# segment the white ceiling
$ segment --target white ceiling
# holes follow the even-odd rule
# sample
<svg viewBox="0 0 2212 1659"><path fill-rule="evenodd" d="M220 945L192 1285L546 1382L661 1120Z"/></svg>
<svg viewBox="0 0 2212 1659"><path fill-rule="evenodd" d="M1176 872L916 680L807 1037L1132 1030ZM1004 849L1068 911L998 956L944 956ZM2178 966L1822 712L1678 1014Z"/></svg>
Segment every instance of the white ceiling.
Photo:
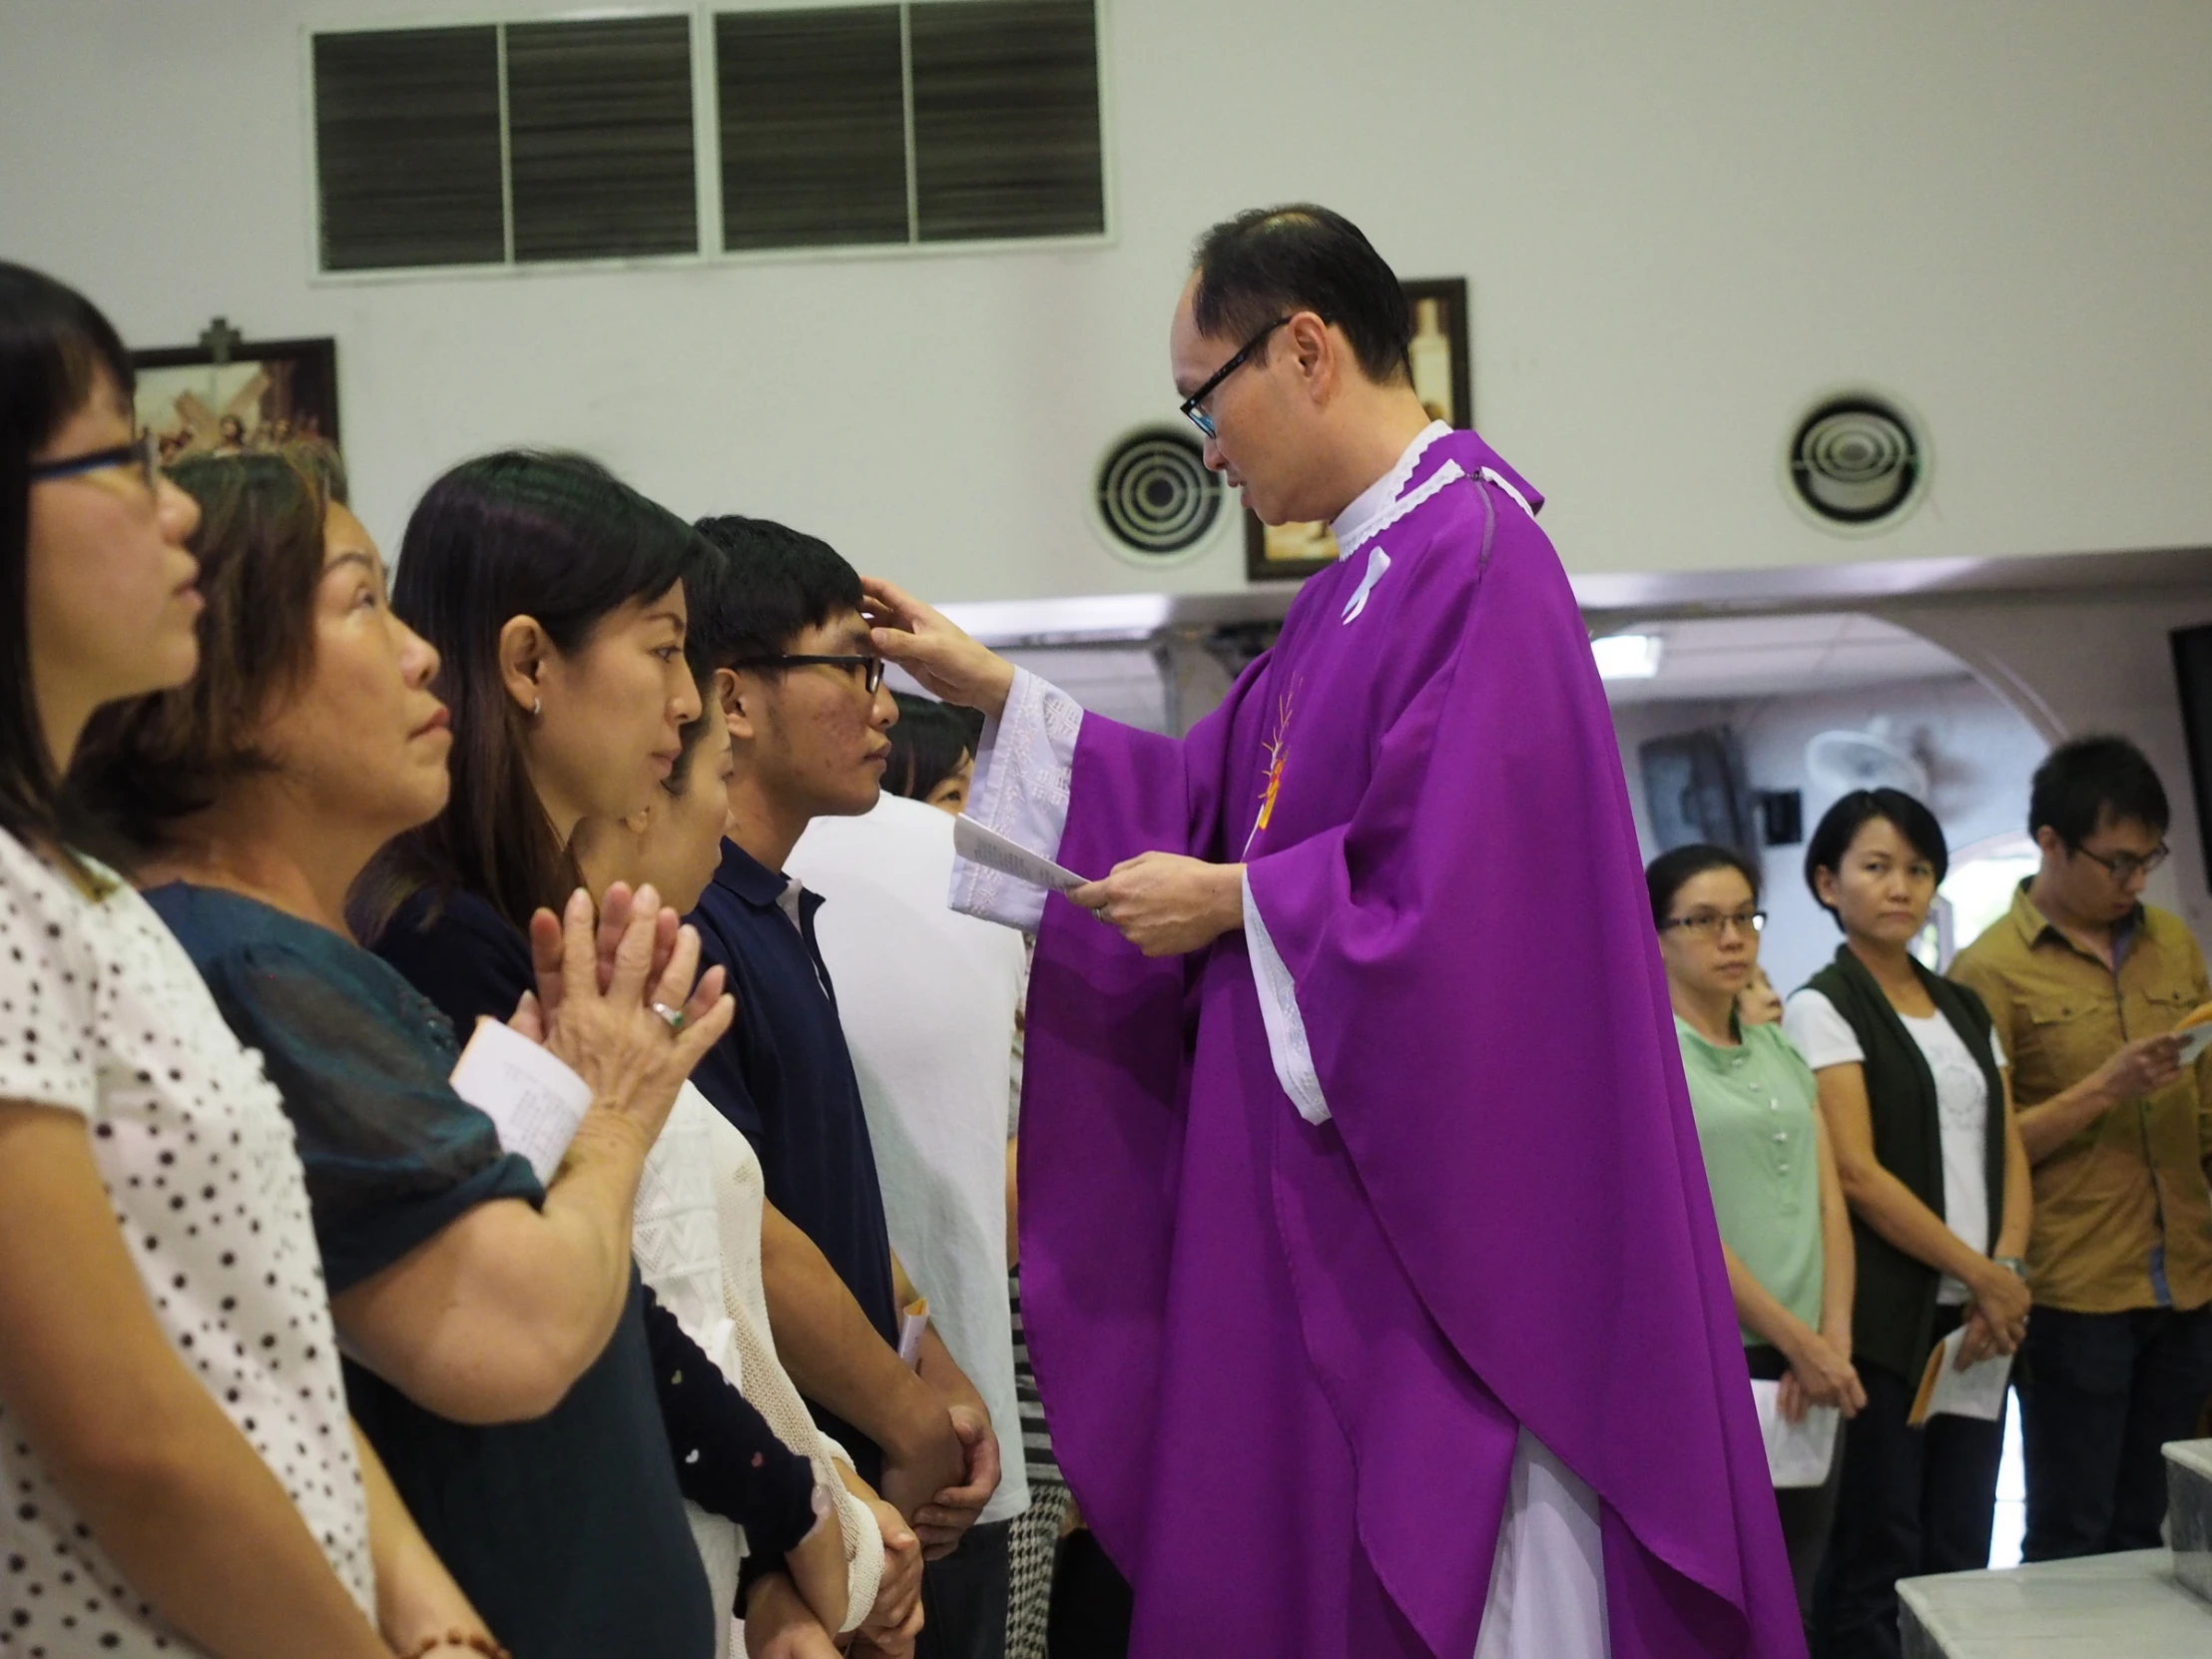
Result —
<svg viewBox="0 0 2212 1659"><path fill-rule="evenodd" d="M1965 673L1953 655L1913 633L1860 613L1809 615L1732 617L1635 624L1608 631L1656 634L1664 641L1657 676L1647 680L1618 680L1607 683L1608 699L1616 704L1693 700L1729 700L1842 689Z"/></svg>

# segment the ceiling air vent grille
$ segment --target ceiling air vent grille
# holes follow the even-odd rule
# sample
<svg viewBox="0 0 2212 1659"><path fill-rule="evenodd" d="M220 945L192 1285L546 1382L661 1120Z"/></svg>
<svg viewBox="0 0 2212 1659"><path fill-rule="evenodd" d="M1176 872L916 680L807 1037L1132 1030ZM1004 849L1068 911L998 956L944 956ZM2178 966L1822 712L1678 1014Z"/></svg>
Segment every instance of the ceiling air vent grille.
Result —
<svg viewBox="0 0 2212 1659"><path fill-rule="evenodd" d="M1870 394L1854 393L1824 400L1804 417L1791 440L1788 465L1797 497L1816 518L1833 527L1856 530L1877 528L1899 516L1916 501L1926 478L1925 449L1906 415L1889 401Z"/></svg>
<svg viewBox="0 0 2212 1659"><path fill-rule="evenodd" d="M1223 494L1218 480L1204 465L1200 444L1188 435L1164 428L1150 428L1128 435L1107 452L1098 469L1095 498L1099 520L1117 550L1137 557L1140 562L1173 559L1196 548L1212 531L1221 517Z"/></svg>

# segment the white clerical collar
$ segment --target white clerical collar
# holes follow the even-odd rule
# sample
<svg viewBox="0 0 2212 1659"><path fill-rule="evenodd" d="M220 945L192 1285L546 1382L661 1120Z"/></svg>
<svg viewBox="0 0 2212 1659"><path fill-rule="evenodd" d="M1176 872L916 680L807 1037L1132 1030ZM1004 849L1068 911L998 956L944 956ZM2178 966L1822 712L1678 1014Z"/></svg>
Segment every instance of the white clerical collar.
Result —
<svg viewBox="0 0 2212 1659"><path fill-rule="evenodd" d="M1437 419L1417 434L1390 470L1361 493L1330 525L1342 557L1347 557L1369 538L1400 494L1429 444L1452 429L1444 422Z"/></svg>

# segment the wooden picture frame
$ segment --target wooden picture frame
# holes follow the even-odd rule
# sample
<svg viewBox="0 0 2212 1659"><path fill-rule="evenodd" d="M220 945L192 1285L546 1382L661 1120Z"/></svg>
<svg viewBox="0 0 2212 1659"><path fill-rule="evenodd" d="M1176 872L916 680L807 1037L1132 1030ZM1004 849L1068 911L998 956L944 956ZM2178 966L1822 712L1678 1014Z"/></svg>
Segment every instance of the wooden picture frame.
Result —
<svg viewBox="0 0 2212 1659"><path fill-rule="evenodd" d="M1407 280L1401 283L1415 320L1412 354L1415 387L1433 416L1456 428L1473 424L1467 283L1464 277ZM1326 523L1268 526L1248 510L1244 512L1247 580L1255 581L1303 580L1333 564L1339 553Z"/></svg>
<svg viewBox="0 0 2212 1659"><path fill-rule="evenodd" d="M135 404L138 423L158 436L164 465L195 455L230 453L269 448L292 438L316 438L336 446L339 437L335 342L329 337L247 341L219 318L196 345L135 351L130 354L138 380Z"/></svg>

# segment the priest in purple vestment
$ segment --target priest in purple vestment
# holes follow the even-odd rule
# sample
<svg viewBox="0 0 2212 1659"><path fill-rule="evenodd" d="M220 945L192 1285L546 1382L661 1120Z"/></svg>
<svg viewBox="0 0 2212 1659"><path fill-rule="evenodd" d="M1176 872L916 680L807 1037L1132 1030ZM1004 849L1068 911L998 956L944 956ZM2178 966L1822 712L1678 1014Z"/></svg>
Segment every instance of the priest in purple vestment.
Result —
<svg viewBox="0 0 2212 1659"><path fill-rule="evenodd" d="M1326 209L1249 212L1205 236L1170 330L1174 380L1217 468L1267 522L1332 520L1342 560L1304 585L1275 647L1241 675L1222 707L1179 742L1096 717L885 582L869 584L877 648L943 697L989 714L969 815L1090 880L1062 897L972 862L955 870L955 906L1036 931L1019 1165L1024 1317L1058 1456L1101 1542L1135 1585L1134 1659L1564 1659L1803 1654L1803 1640L1653 935L1614 733L1573 595L1535 514L1542 497L1475 434L1432 423L1410 385L1407 307L1395 277L1358 229Z"/></svg>

